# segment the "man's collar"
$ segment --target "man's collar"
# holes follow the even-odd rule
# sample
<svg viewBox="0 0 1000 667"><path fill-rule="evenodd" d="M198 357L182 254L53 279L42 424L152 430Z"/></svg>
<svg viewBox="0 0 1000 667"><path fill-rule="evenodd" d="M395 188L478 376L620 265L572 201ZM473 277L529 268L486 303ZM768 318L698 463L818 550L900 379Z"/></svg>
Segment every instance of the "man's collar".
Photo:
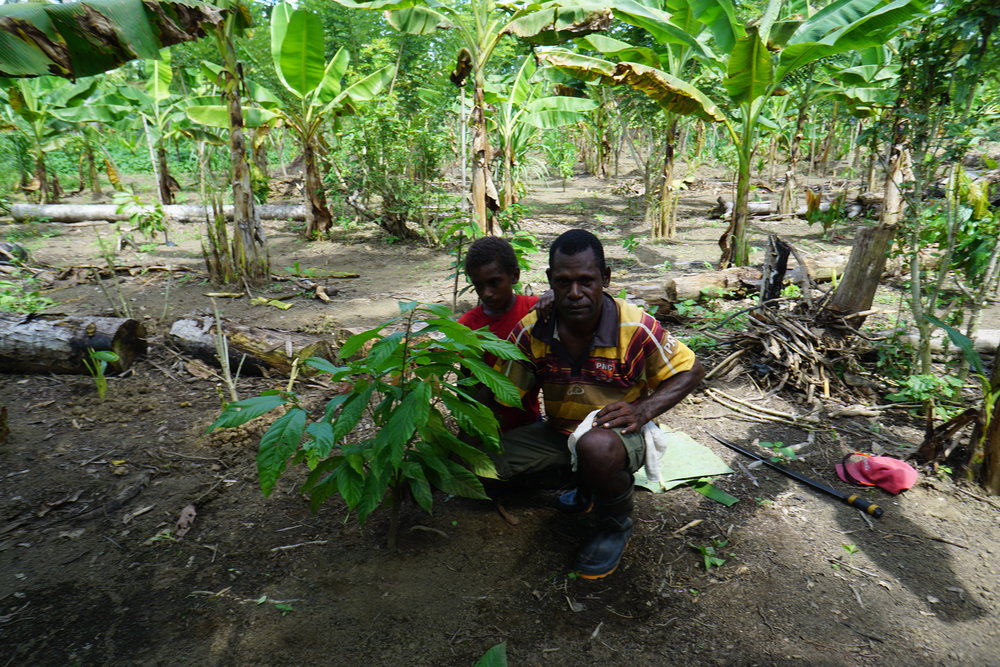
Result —
<svg viewBox="0 0 1000 667"><path fill-rule="evenodd" d="M619 316L617 303L610 295L602 292L603 298L602 313L593 337L593 347L616 347L618 340L617 333L619 322ZM538 321L532 329L532 336L543 342L550 344L559 339L555 311L553 316L544 321Z"/></svg>

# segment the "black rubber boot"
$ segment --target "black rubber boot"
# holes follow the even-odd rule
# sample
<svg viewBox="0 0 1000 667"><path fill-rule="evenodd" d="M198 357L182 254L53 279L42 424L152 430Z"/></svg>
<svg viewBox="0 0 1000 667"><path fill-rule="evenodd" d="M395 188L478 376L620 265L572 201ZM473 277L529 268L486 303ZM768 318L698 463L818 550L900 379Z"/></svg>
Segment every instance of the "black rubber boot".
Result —
<svg viewBox="0 0 1000 667"><path fill-rule="evenodd" d="M632 532L633 522L631 516L634 490L631 484L627 492L607 503L597 502L596 509L599 519L597 530L584 547L580 550L574 569L582 579L598 579L608 576L616 570Z"/></svg>
<svg viewBox="0 0 1000 667"><path fill-rule="evenodd" d="M593 497L589 490L583 487L580 487L566 492L560 495L557 500L556 505L559 510L565 513L572 514L581 514L590 512L594 506Z"/></svg>

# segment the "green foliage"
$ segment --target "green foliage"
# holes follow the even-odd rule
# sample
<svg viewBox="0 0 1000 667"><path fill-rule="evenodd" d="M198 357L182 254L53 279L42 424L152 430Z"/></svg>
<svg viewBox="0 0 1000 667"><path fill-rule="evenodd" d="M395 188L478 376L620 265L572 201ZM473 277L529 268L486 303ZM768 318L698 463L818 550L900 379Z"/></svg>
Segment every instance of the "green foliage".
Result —
<svg viewBox="0 0 1000 667"><path fill-rule="evenodd" d="M376 221L387 233L399 236L407 235L406 223L417 222L426 230L433 230L441 243L442 226L450 224L450 216L459 210L458 202L448 198L438 184L445 161L450 157L450 137L441 131L440 122L443 110L439 100L429 93L422 98L405 99L395 94L382 96L361 115L342 125L338 133L336 156L347 192L363 194L364 198L377 202Z"/></svg>
<svg viewBox="0 0 1000 667"><path fill-rule="evenodd" d="M788 298L796 298L801 297L802 291L799 285L792 283L791 284L784 286L781 291L781 296Z"/></svg>
<svg viewBox="0 0 1000 667"><path fill-rule="evenodd" d="M691 545L702 557L702 562L707 572L714 567L718 568L727 562L727 559L722 557L720 550L729 544L728 540L723 540L713 539L711 545ZM729 554L731 557L735 554Z"/></svg>
<svg viewBox="0 0 1000 667"><path fill-rule="evenodd" d="M908 377L900 390L885 396L888 400L901 403L920 402L935 402L935 415L941 418L948 418L954 412L955 408L950 409L939 404L957 401L965 384L963 380L955 376L944 374L916 374Z"/></svg>
<svg viewBox="0 0 1000 667"><path fill-rule="evenodd" d="M635 237L635 234L631 234L623 240L621 245L624 250L629 253L634 253L639 246L641 241Z"/></svg>
<svg viewBox="0 0 1000 667"><path fill-rule="evenodd" d="M117 205L116 213L128 215L130 223L142 234L149 239L155 239L157 234L166 230L166 216L161 204L157 202L150 206L144 204L138 196L130 192L114 192L113 201Z"/></svg>
<svg viewBox="0 0 1000 667"><path fill-rule="evenodd" d="M760 442L759 445L774 452L773 456L769 457L769 460L775 463L785 464L798 458L794 450L790 447L784 446L782 442Z"/></svg>
<svg viewBox="0 0 1000 667"><path fill-rule="evenodd" d="M475 663L473 667L507 667L506 641L492 647L484 653L482 657Z"/></svg>
<svg viewBox="0 0 1000 667"><path fill-rule="evenodd" d="M514 250L520 270L525 273L531 269L531 263L528 257L531 254L540 252L541 246L541 240L537 235L525 230L519 230L510 238L510 242Z"/></svg>
<svg viewBox="0 0 1000 667"><path fill-rule="evenodd" d="M119 357L117 353L109 350L95 350L92 348L88 348L87 355L82 361L93 379L100 399L103 400L106 394L108 388L107 379L105 373L108 363L113 363L119 361Z"/></svg>
<svg viewBox="0 0 1000 667"><path fill-rule="evenodd" d="M496 477L493 464L485 452L467 444L448 429L446 417L449 413L463 431L480 440L487 451L499 449L498 425L492 412L472 398L476 384L484 384L503 402L516 405L521 399L509 380L480 361L486 351L504 359L522 358L514 346L485 331L472 331L453 320L446 306L400 303L401 316L349 338L339 352L340 367L317 357L305 362L334 382L348 384L351 389L330 399L321 414L311 415L294 392L271 390L256 397L228 404L209 429L238 426L279 407L283 412L262 437L257 458L260 488L269 495L290 461L306 464L311 471L303 489L310 497L314 509L337 493L363 522L390 495L395 514L405 491L427 512L433 509L432 489L466 497L486 498L478 477ZM369 419L374 428L355 433L363 418ZM396 537L390 529L390 543Z"/></svg>
<svg viewBox="0 0 1000 667"><path fill-rule="evenodd" d="M14 280L0 280L0 312L33 313L43 311L56 303L53 299L41 295L40 291L30 289L39 281L31 276Z"/></svg>

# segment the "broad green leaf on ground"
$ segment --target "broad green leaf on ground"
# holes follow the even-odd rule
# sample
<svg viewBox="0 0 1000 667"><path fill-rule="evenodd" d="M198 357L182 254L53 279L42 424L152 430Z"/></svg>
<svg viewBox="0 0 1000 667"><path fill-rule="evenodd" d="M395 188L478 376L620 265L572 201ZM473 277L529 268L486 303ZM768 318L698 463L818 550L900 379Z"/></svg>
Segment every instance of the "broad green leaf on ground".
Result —
<svg viewBox="0 0 1000 667"><path fill-rule="evenodd" d="M492 647L483 654L473 667L507 667L508 664L506 650L506 641Z"/></svg>
<svg viewBox="0 0 1000 667"><path fill-rule="evenodd" d="M731 473L732 469L714 452L685 433L671 431L661 426L660 428L667 442L667 447L660 459L660 483L649 481L644 468L636 472L636 484L656 493L668 490L695 479Z"/></svg>

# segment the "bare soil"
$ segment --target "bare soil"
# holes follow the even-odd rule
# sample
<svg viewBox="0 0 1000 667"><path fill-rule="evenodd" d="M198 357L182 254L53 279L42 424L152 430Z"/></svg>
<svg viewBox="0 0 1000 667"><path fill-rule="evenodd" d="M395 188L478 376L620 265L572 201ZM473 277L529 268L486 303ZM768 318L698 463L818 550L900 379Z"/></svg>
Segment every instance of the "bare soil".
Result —
<svg viewBox="0 0 1000 667"><path fill-rule="evenodd" d="M164 337L173 318L210 308L195 224L173 227L175 246L122 255L120 264L189 266L183 277L150 270L121 280L125 298L149 330L150 353L122 377L111 378L108 396L100 402L89 377L0 375L0 399L9 411L10 438L0 449L0 654L7 665L470 665L492 645L505 641L511 665L1000 665L1000 501L981 497L978 490L924 472L915 488L895 498L878 491L861 492L886 508L878 522L764 468L747 474L738 455L712 443L703 427L738 441L803 442L809 433L780 423L751 421L698 391L664 419L715 450L737 471L716 484L741 500L729 509L686 487L637 497L637 527L619 571L602 581L584 582L567 576L588 522L555 513L549 492L515 497L505 505L518 524L507 524L491 503L438 496L433 516L407 506L398 553L385 548L387 513L380 510L362 527L334 500L314 514L295 488L302 475L288 474L266 500L256 486L255 455L260 425L206 436L204 430L220 411L220 383L192 374ZM245 323L318 333L373 324L393 315L399 300L451 301L448 254L416 244L388 245L369 227L338 230L331 242L305 243L287 223L267 223L273 271L294 267L356 272L359 278L322 281L340 290L330 304L296 295L287 311L251 305L246 297L222 302L224 317ZM613 291L693 261L717 261L720 224L705 213L730 184L705 177L684 195L676 243L622 248L623 238L645 235L638 204L608 190L611 183L581 176L563 191L559 183L538 184L528 202L534 212L524 225L546 242L573 226L590 228L605 240L614 273ZM832 468L848 451L906 454L922 436L911 417L894 410L879 418L829 420L794 468L843 490ZM28 240L35 262L58 268L101 263L95 241L108 227L46 224L35 229L59 235ZM805 250L849 248L851 228L827 242L816 227L788 221L755 227L755 244L774 228ZM740 375L709 384L753 404L793 413L808 411L794 392L766 399L748 376ZM53 312L107 314L114 308L92 282L53 291ZM239 385L244 397L286 381L282 378L244 378ZM170 535L183 508L193 503L198 515L184 537ZM695 547L717 547L726 563L707 572ZM527 281L543 290L545 257L540 253ZM328 391L304 381L298 389L318 403ZM264 296L287 296L291 283L277 282Z"/></svg>

